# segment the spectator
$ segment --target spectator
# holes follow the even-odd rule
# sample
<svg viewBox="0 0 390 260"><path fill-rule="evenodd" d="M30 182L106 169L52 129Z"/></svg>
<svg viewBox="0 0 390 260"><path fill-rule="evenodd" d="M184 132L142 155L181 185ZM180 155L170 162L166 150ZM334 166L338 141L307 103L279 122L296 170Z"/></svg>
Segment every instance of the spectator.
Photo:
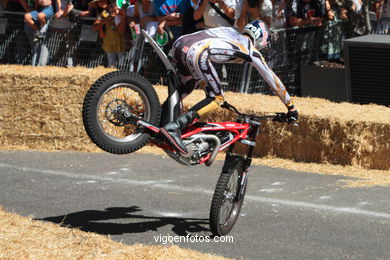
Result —
<svg viewBox="0 0 390 260"><path fill-rule="evenodd" d="M182 20L182 35L189 34L200 30L205 27L204 25L204 21L203 16L199 19L195 20L194 17L194 9L197 8L197 4L198 0L190 0L191 8L190 6L184 14Z"/></svg>
<svg viewBox="0 0 390 260"><path fill-rule="evenodd" d="M277 28L282 28L286 27L286 8L289 2L289 0L283 0L277 1L273 0L273 7L274 5L273 11L274 9L271 21L271 27L276 29Z"/></svg>
<svg viewBox="0 0 390 260"><path fill-rule="evenodd" d="M361 0L345 0L344 7L343 5L342 12L342 19L348 22L346 25L345 32L347 38L349 38L363 35L367 32L367 27L365 22L363 11L363 1Z"/></svg>
<svg viewBox="0 0 390 260"><path fill-rule="evenodd" d="M380 0L374 3L374 8L378 22L378 23L377 27L375 31L376 33L385 34L389 34L390 20L390 1L388 0ZM386 18L384 19L381 18Z"/></svg>
<svg viewBox="0 0 390 260"><path fill-rule="evenodd" d="M352 13L356 14L361 15L363 11L363 1L361 0L346 0L346 9Z"/></svg>
<svg viewBox="0 0 390 260"><path fill-rule="evenodd" d="M30 6L27 4L26 0L0 0L0 2L7 11L20 12L30 12L31 10Z"/></svg>
<svg viewBox="0 0 390 260"><path fill-rule="evenodd" d="M50 29L51 35L55 35L58 40L56 42L58 48L55 49L56 52L52 54L51 64L63 66L70 67L74 66L75 60L75 50L77 39L75 34L71 31L74 27L75 24L68 19L66 9L69 8L69 5L72 5L71 1L65 0L61 0L61 9L64 11L62 16L58 18L51 21L50 25L51 31Z"/></svg>
<svg viewBox="0 0 390 260"><path fill-rule="evenodd" d="M137 0L135 3L133 17L130 18L129 27L131 29L135 28L136 24L139 23L141 28L146 30L150 36L154 37L155 36L158 24L159 24L158 19L155 14L154 9L153 0Z"/></svg>
<svg viewBox="0 0 390 260"><path fill-rule="evenodd" d="M193 6L195 6L194 15L194 19L197 20L203 17L205 26L207 28L223 26L227 26L229 27L234 26L235 22L234 17L235 19L235 10L237 5L236 0L198 0L197 4Z"/></svg>
<svg viewBox="0 0 390 260"><path fill-rule="evenodd" d="M36 10L26 13L24 17L25 22L34 30L34 41L38 41L41 38L43 38L43 33L41 30L46 24L49 19L54 15L58 18L62 15L63 11L61 9L61 2L60 0L56 0L58 9L58 13L54 14L54 9L52 4L53 4L51 0L37 0L35 3L35 8Z"/></svg>
<svg viewBox="0 0 390 260"><path fill-rule="evenodd" d="M81 1L75 1L75 3L72 2L74 1L67 1L66 7L65 7L63 16L66 17L68 16L71 21L75 22L80 17L95 16L95 17L105 8L100 8L98 4L99 1L95 0L83 0Z"/></svg>
<svg viewBox="0 0 390 260"><path fill-rule="evenodd" d="M190 0L154 0L153 5L154 3L154 7L159 23L157 29L157 33L162 34L164 33L167 26L173 26L182 25L182 16L187 10L190 6Z"/></svg>
<svg viewBox="0 0 390 260"><path fill-rule="evenodd" d="M318 26L322 26L325 18L330 20L334 20L334 15L333 11L330 6L329 0L325 0L325 8L322 5L322 0L292 0L287 10L288 26L300 26L309 25ZM326 12L323 12L324 8Z"/></svg>
<svg viewBox="0 0 390 260"><path fill-rule="evenodd" d="M345 1L343 0L329 0L329 4L331 9L332 9L333 18L333 19L331 19L332 17L328 18L330 20L338 20L339 22L340 18L342 20L347 20L347 18L344 18L344 13L343 15L345 8ZM327 6L326 8L328 8Z"/></svg>
<svg viewBox="0 0 390 260"><path fill-rule="evenodd" d="M107 67L113 67L116 62L121 62L124 57L125 52L127 48L126 40L124 35L126 30L126 16L125 9L119 9L115 3L109 4L107 0L98 0L98 4L100 8L104 8L102 12L98 16L96 20L93 25L93 30L98 31L101 38L103 38L103 42L102 49L106 52L108 61Z"/></svg>
<svg viewBox="0 0 390 260"><path fill-rule="evenodd" d="M239 16L237 20L237 26L240 32L249 21L258 20L262 20L270 27L271 23L273 6L271 0L245 0L240 2L239 7L236 8L239 10Z"/></svg>

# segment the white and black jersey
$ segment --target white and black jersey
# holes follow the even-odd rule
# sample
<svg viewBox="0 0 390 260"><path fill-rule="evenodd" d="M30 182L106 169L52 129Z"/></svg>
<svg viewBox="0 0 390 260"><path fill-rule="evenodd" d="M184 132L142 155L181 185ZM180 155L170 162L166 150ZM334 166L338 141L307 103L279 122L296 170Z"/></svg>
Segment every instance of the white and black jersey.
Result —
<svg viewBox="0 0 390 260"><path fill-rule="evenodd" d="M218 75L212 63L242 63L247 62L251 64L271 87L276 95L277 95L287 107L291 105L290 97L283 84L273 71L269 68L260 52L256 49L249 38L241 34L231 27L217 27L190 34L184 35L176 40L171 51L172 56L180 74L183 85L179 91L183 98L199 85L205 88L207 97L213 97L223 95Z"/></svg>

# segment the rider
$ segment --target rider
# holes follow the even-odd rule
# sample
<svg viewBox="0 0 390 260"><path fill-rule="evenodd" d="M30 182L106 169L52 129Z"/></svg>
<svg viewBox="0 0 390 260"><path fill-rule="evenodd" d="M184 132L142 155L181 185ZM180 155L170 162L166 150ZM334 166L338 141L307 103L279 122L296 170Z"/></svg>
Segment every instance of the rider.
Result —
<svg viewBox="0 0 390 260"><path fill-rule="evenodd" d="M268 66L263 57L258 50L268 46L270 39L270 32L262 20L254 20L245 26L241 34L231 27L221 27L213 28L190 34L184 35L177 39L174 43L170 54L173 58L181 78L182 83L179 89L180 98L183 99L198 86L205 88L206 98L198 103L187 112L181 115L176 121L165 124L160 130L176 148L182 153L186 154L188 152L181 138L181 131L195 121L209 112L214 110L224 102L224 97L219 78L211 62L222 63L240 63L249 62L259 73L272 88L274 92L286 106L288 110L287 116L289 121L294 121L298 119L298 112L294 106L282 82Z"/></svg>

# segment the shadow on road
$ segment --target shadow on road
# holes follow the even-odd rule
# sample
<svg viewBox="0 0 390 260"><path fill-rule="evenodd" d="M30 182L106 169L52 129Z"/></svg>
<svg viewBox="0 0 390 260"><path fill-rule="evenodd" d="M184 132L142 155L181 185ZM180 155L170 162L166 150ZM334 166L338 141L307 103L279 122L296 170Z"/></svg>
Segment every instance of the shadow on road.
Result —
<svg viewBox="0 0 390 260"><path fill-rule="evenodd" d="M104 235L118 235L128 233L140 233L150 231L156 231L161 227L168 225L172 225L172 231L178 235L185 236L192 233L196 233L204 231L209 231L209 229L203 226L210 224L208 219L170 217L158 217L141 215L135 213L142 211L138 206L133 206L131 207L119 207L107 208L103 211L95 210L87 210L78 212L70 213L66 215L48 217L36 220L46 221L61 224L61 226L75 228L88 232L92 232ZM145 221L128 223L127 219L136 219L143 220ZM114 223L108 220L119 220Z"/></svg>

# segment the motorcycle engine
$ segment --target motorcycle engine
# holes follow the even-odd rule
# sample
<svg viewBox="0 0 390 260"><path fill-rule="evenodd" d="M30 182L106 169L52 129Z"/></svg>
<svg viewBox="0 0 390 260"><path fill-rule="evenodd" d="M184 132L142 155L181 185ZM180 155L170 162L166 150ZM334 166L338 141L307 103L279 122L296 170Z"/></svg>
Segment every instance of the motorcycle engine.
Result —
<svg viewBox="0 0 390 260"><path fill-rule="evenodd" d="M182 154L178 152L174 152L166 150L165 151L170 157L182 164L187 165L196 165L200 163L200 159L204 156L211 152L214 147L214 143L209 141L206 135L198 135L182 140L186 146L188 153L186 154Z"/></svg>

